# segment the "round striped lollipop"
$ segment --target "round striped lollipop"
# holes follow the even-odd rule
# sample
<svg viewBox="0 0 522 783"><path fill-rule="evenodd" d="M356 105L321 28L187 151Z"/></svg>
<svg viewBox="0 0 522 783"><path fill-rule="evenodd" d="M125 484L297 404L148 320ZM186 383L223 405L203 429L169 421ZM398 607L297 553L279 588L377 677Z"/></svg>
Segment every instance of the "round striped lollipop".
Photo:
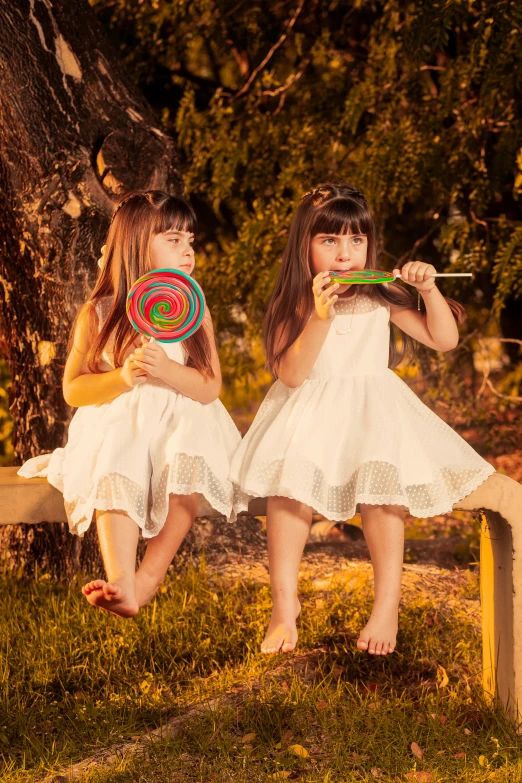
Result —
<svg viewBox="0 0 522 783"><path fill-rule="evenodd" d="M205 302L204 295L199 285L191 276L180 270L166 269L156 269L142 276L133 285L127 297L126 309L128 317L135 330L160 342L177 342L185 339L194 333L199 327L204 314Z"/></svg>
<svg viewBox="0 0 522 783"><path fill-rule="evenodd" d="M386 272L382 270L370 269L365 269L361 270L338 270L330 272L330 277L338 283L363 284L393 282L395 276L391 273Z"/></svg>
<svg viewBox="0 0 522 783"><path fill-rule="evenodd" d="M393 282L396 278L401 279L400 276L397 276L392 273L382 270L372 269L364 269L362 270L333 270L329 272L331 279L338 283L355 284L369 284ZM433 273L429 277L471 277L473 273Z"/></svg>

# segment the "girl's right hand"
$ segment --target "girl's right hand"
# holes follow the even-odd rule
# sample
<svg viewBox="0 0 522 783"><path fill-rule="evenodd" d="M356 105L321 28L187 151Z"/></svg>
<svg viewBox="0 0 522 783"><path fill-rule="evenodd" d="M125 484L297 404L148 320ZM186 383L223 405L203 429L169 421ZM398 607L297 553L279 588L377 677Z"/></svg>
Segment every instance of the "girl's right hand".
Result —
<svg viewBox="0 0 522 783"><path fill-rule="evenodd" d="M315 310L318 317L322 320L333 320L335 313L334 305L338 298L334 292L339 288L339 284L335 283L325 288L331 279L328 271L323 271L316 275L313 280L313 290L315 305Z"/></svg>
<svg viewBox="0 0 522 783"><path fill-rule="evenodd" d="M121 378L129 388L139 385L145 382L147 378L147 374L142 368L135 364L131 354L126 359L123 366L120 369Z"/></svg>

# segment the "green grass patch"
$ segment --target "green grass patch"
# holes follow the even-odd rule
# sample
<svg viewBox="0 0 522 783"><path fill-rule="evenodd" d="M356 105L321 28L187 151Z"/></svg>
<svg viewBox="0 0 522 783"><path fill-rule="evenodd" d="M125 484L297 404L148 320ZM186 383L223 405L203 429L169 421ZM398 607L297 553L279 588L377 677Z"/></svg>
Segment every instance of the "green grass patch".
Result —
<svg viewBox="0 0 522 783"><path fill-rule="evenodd" d="M86 781L234 781L276 780L268 776L284 771L288 778L311 781L398 780L415 768L430 772L435 780L461 781L518 780L521 742L499 712L483 702L480 687L480 638L457 601L446 607L426 594L412 600L400 610L398 652L382 659L356 651L355 642L371 608L372 595L367 571L342 572L326 590L304 581L300 585L303 604L298 652L317 651L305 669L291 667L292 656L264 656L258 652L271 611L269 589L264 585L227 582L206 570L204 562L199 569L170 570L161 592L135 619L125 621L92 608L80 594L80 583L68 588L43 577L29 583L7 575L0 578L0 676L1 680L0 731L0 783L21 783L40 779L47 771L59 769L185 713L188 706L230 691L233 687L254 679L256 683L239 706L224 705L185 719L174 738L154 741L143 756L128 755L82 777ZM472 574L461 598L477 598L478 582ZM423 750L422 760L411 752L412 741ZM287 660L289 670L274 674L274 668ZM303 747L308 755L300 755L293 746Z"/></svg>

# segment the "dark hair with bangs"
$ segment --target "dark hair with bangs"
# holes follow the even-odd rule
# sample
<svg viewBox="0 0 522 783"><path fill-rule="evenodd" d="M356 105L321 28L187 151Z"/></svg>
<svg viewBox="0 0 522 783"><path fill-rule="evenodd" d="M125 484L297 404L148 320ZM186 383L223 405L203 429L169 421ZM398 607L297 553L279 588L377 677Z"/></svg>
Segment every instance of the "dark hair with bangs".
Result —
<svg viewBox="0 0 522 783"><path fill-rule="evenodd" d="M377 253L375 225L367 201L361 192L348 184L332 182L319 186L303 196L290 226L287 245L283 253L281 264L267 308L263 324L263 331L268 368L277 378L277 367L283 355L303 331L314 308L310 246L312 238L318 234L330 234L339 235L348 233L365 235L367 240L367 256L365 269L377 269ZM417 293L394 283L386 285L364 285L365 293L383 303L387 303L407 309L417 309ZM417 344L411 337L390 323L389 367L394 368L406 357L410 360L414 357ZM465 319L465 309L453 299L445 298L459 324ZM276 351L276 338L281 331L284 336ZM396 328L401 336L401 347L398 346L395 334ZM422 301L422 311L426 311ZM354 289L361 287L354 284Z"/></svg>
<svg viewBox="0 0 522 783"><path fill-rule="evenodd" d="M91 295L79 312L72 327L67 354L71 352L74 342L74 332L78 319L83 312L88 314L91 340L87 358L87 366L91 372L99 372L99 362L110 337L114 334L114 367L122 367L124 355L136 339L137 335L126 314L127 295L135 281L152 269L150 254L150 243L155 235L171 230L185 231L195 233L197 226L197 219L191 204L183 197L170 195L161 191L134 191L125 195L114 212L105 245L104 262ZM188 357L187 363L209 377L213 377L210 343L204 328L200 328L182 343ZM95 308L98 301L106 296L112 299L107 318L99 331Z"/></svg>

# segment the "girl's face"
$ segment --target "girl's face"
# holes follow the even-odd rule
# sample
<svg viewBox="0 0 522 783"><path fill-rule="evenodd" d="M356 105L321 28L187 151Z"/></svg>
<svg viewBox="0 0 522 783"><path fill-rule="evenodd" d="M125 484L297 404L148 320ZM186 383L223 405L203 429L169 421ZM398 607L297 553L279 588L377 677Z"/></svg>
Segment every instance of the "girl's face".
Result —
<svg viewBox="0 0 522 783"><path fill-rule="evenodd" d="M169 269L180 270L190 275L194 269L195 264L193 242L194 244L194 236L191 232L176 230L170 230L155 235L151 241L150 246L150 254L152 269L168 268Z"/></svg>
<svg viewBox="0 0 522 783"><path fill-rule="evenodd" d="M363 234L318 234L312 237L310 245L312 274L314 278L319 273L324 271L343 270L361 270L365 268L367 255L367 237ZM341 294L349 288L351 284L339 285L336 293Z"/></svg>

